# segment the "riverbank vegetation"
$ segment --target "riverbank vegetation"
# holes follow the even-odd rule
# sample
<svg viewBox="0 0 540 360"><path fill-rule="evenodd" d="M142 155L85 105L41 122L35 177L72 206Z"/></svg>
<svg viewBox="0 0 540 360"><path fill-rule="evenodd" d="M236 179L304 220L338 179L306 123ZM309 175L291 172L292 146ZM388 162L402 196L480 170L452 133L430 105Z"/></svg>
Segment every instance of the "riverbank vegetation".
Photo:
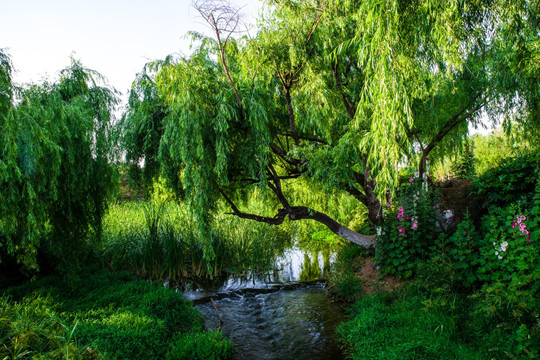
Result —
<svg viewBox="0 0 540 360"><path fill-rule="evenodd" d="M149 62L135 78L126 109L118 120L115 116L120 95L99 75L74 58L58 78L24 86L12 82L13 65L6 50L0 49L0 296L0 358L228 358L232 345L217 332L206 332L198 315L177 291L161 286L191 281L211 281L232 273L240 275L272 269L276 256L295 239L318 249L321 244L352 242L357 247L344 249L332 281L334 292L357 301L351 308L351 318L338 331L351 358L456 358L537 358L538 318L540 191L539 169L540 103L539 21L537 0L397 1L270 1L254 37L242 34L239 13L228 1L194 1L195 9L214 33L210 37L191 32L192 53ZM354 259L371 255L382 276L391 276L407 282L392 293L362 294ZM470 131L488 124L501 126L496 135L473 137Z"/></svg>
<svg viewBox="0 0 540 360"><path fill-rule="evenodd" d="M402 185L399 197L389 203L374 259L382 276L387 274L407 281L393 293L385 290L383 285L376 294L362 294L362 283L355 275L362 277L364 271L358 265L366 255L355 256L352 249L343 258L343 263L338 262L340 276L334 279L336 292L354 302L350 309L351 319L340 326L338 333L352 358L389 359L470 359L537 358L539 349L538 296L540 288L540 255L536 244L540 236L538 225L540 218L540 152L535 151L509 159L479 176L469 178L465 184L454 179L452 184L460 189L444 196L427 194L450 191L447 181L427 187L412 174ZM451 204L455 222L445 224L445 214Z"/></svg>
<svg viewBox="0 0 540 360"><path fill-rule="evenodd" d="M224 340L220 332L205 332L203 319L198 311L179 292L166 288L158 282L152 283L140 280L129 273L87 270L81 274L85 281L74 287L65 285L60 277L51 276L6 290L0 299L0 340L2 344L0 355L3 359L132 359L140 358L155 359L216 359L229 357L232 352L232 346L229 340Z"/></svg>

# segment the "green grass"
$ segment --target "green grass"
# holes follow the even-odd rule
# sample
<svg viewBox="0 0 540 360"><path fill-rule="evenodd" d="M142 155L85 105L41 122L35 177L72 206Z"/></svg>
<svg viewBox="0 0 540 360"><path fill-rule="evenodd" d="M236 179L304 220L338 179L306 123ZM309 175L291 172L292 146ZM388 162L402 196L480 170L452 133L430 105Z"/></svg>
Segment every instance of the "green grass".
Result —
<svg viewBox="0 0 540 360"><path fill-rule="evenodd" d="M233 348L229 341L223 339L221 333L208 334L204 331L202 317L180 293L164 287L159 283L151 283L136 279L128 273L99 272L82 274L83 281L75 288L66 288L59 277L50 277L8 289L0 299L0 358L65 359L166 359L168 354L174 355L180 341L192 342L199 338L206 344L205 337L212 337L213 345L221 349L216 359L224 359L230 356ZM197 358L202 348L194 346L184 351L188 358Z"/></svg>
<svg viewBox="0 0 540 360"><path fill-rule="evenodd" d="M480 342L475 340L474 332L468 325L459 312L466 309L457 307L454 303L442 308L431 309L426 305L429 301L427 297L407 290L398 290L393 293L380 293L373 295L365 295L350 308L351 314L351 319L341 324L337 331L351 359L374 359L388 360L395 359L403 360L412 359L468 359L475 360L492 358L487 350Z"/></svg>
<svg viewBox="0 0 540 360"><path fill-rule="evenodd" d="M185 205L170 203L157 205L150 202L126 202L112 204L104 220L103 251L105 262L110 268L127 270L139 276L178 282L185 278L200 279L212 279L232 272L240 274L250 271L264 271L272 269L275 259L290 243L291 236L287 233L287 229L241 219L230 215L217 215L211 223L209 237L203 238Z"/></svg>

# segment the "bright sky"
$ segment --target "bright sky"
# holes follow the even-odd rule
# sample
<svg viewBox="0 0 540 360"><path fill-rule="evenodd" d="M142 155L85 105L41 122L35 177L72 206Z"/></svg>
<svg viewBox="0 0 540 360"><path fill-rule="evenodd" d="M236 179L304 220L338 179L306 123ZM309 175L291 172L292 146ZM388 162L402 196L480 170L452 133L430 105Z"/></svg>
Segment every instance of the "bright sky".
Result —
<svg viewBox="0 0 540 360"><path fill-rule="evenodd" d="M188 31L196 31L211 34L209 29L192 5L192 0L0 0L2 19L0 23L0 48L6 48L12 59L15 70L14 80L18 83L40 82L46 75L55 81L59 71L69 65L71 55L80 60L85 67L96 70L107 78L109 83L122 93L124 99L136 75L148 61L162 58L173 53L189 54L189 41L183 38ZM241 6L247 22L254 23L261 5L258 0L232 0L233 4Z"/></svg>

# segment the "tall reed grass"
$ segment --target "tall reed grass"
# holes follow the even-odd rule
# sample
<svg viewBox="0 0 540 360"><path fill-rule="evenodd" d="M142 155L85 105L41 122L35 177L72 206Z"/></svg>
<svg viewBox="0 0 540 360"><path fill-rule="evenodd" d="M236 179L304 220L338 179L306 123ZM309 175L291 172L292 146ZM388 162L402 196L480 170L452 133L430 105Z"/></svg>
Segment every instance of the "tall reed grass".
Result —
<svg viewBox="0 0 540 360"><path fill-rule="evenodd" d="M229 215L217 215L211 223L209 238L203 239L194 221L185 205L174 203L134 202L112 203L104 220L103 244L105 261L110 268L128 270L142 277L149 277L178 283L185 279L207 280L219 277L227 273L243 274L249 271L262 272L271 269L277 256L290 244L291 237L286 228L272 227L266 224L245 220ZM212 257L205 256L205 248L208 244L214 252Z"/></svg>

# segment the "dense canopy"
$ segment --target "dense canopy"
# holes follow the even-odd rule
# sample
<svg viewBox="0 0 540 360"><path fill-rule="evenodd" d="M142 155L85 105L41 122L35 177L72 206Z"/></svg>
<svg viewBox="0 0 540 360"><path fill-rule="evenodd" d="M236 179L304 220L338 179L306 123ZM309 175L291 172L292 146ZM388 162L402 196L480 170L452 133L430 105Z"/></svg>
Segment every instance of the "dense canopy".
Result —
<svg viewBox="0 0 540 360"><path fill-rule="evenodd" d="M470 128L488 120L499 121L503 118L508 129L519 127L534 137L538 128L537 93L538 19L536 2L476 1L270 1L254 37L243 31L239 11L224 1L198 1L194 6L213 31L213 38L192 33L195 49L190 56L171 58L147 65L154 75L135 83L137 106L131 108L125 119L126 132L146 139L138 155L153 164L158 148L160 160L172 184L185 192L201 222L205 222L217 198L223 198L236 216L279 225L284 219L312 219L323 223L338 235L366 246L372 246L371 239L349 230L315 208L304 206L290 185L296 180L306 181L312 189L331 189L349 193L368 209L369 220L375 225L381 221L382 205L395 187L399 169L405 164L416 167L422 176L427 170L428 160L435 162L450 151L458 151ZM256 185L266 189L275 207L275 213L245 213L239 204ZM154 132L145 132L145 128L160 128L159 148Z"/></svg>

